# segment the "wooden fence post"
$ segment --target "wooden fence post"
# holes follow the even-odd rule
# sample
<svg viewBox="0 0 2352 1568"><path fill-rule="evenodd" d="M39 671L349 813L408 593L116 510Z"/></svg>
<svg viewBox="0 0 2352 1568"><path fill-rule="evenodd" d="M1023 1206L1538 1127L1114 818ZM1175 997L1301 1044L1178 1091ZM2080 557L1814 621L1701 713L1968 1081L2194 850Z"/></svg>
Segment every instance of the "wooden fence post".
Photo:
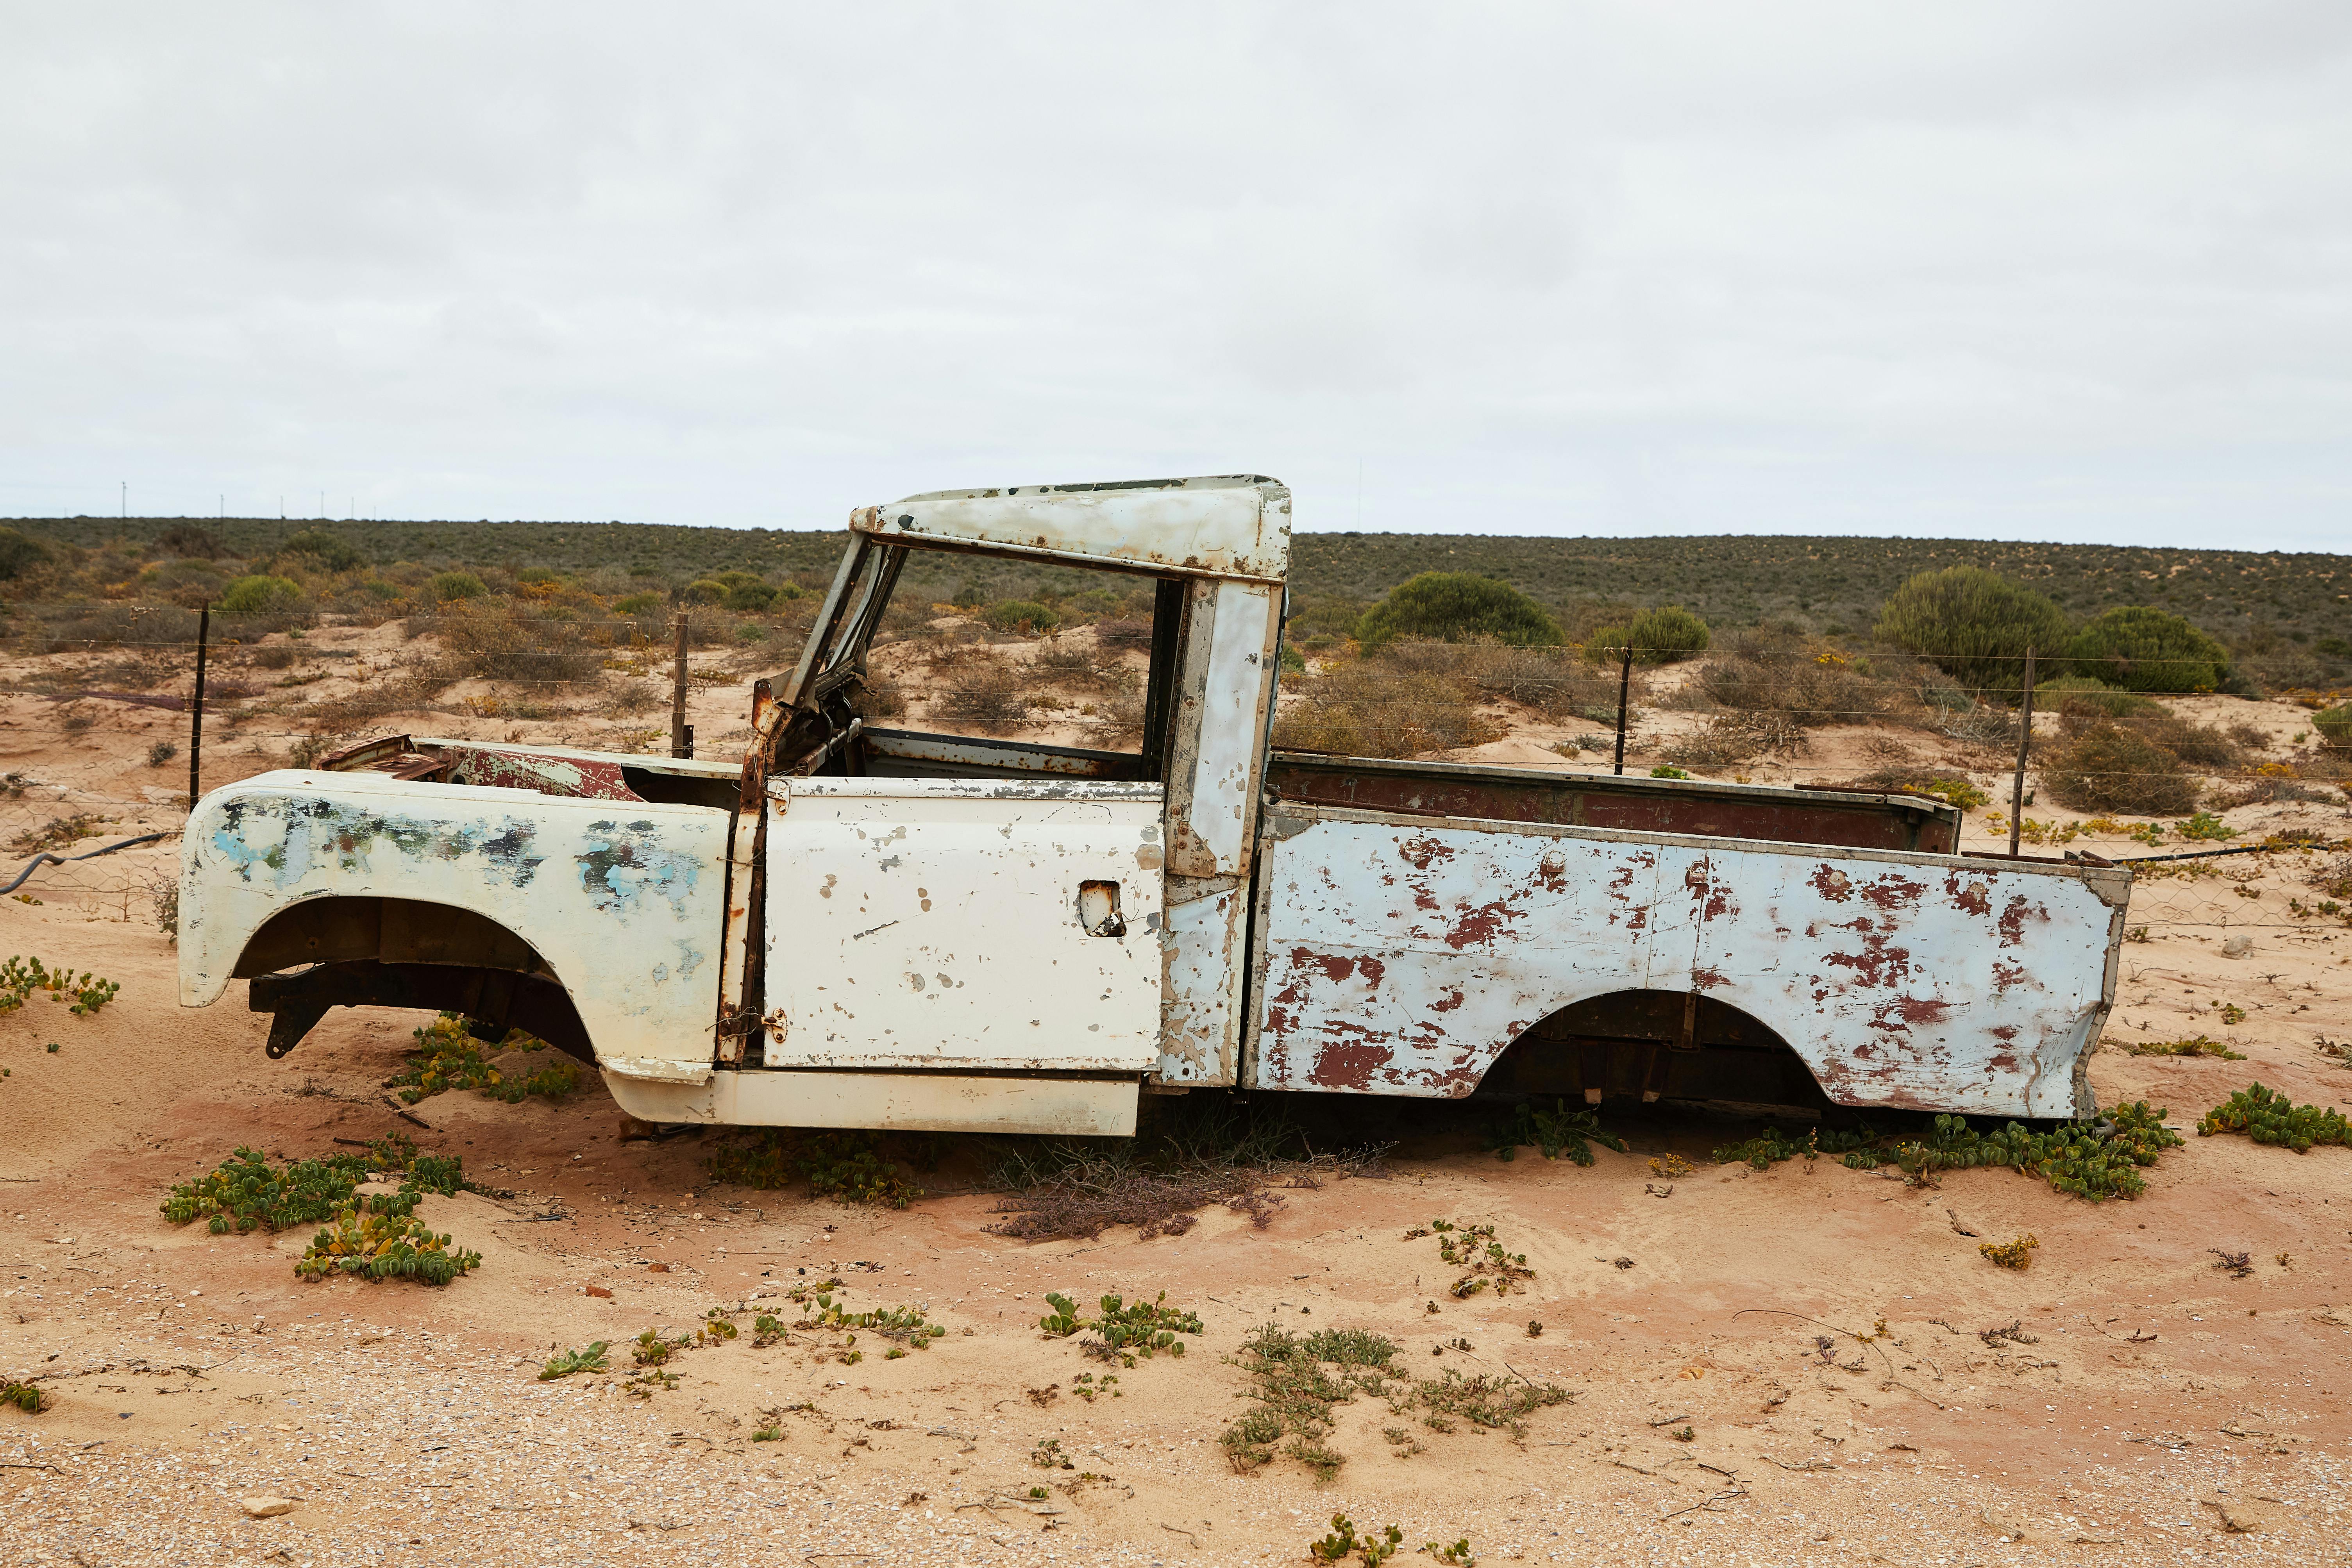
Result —
<svg viewBox="0 0 2352 1568"><path fill-rule="evenodd" d="M2033 708L2033 693L2035 674L2035 652L2030 645L2025 654L2021 706L2021 734L2013 778L2009 841L2009 855L2013 858L2019 853L2023 799L2023 782L2030 747Z"/></svg>
<svg viewBox="0 0 2352 1568"><path fill-rule="evenodd" d="M690 742L687 723L688 615L682 608L676 615L670 755L674 758L685 758L690 755Z"/></svg>
<svg viewBox="0 0 2352 1568"><path fill-rule="evenodd" d="M201 753L204 701L205 685L209 617L209 609L208 605L201 608L193 693L190 706L189 777L189 805L192 811L200 795Z"/></svg>

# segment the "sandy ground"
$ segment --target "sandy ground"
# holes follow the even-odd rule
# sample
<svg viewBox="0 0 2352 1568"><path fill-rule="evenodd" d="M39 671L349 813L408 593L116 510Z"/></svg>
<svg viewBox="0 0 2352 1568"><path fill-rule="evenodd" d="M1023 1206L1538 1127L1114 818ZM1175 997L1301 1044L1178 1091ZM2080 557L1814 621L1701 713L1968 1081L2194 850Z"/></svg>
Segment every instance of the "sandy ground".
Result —
<svg viewBox="0 0 2352 1568"><path fill-rule="evenodd" d="M950 1190L898 1212L709 1185L705 1140L628 1141L593 1083L560 1107L438 1095L402 1121L383 1095L417 1017L337 1012L283 1064L262 1056L263 1020L231 1005L184 1013L140 881L175 858L171 842L37 875L37 904L0 901L0 953L37 954L121 980L121 998L90 1019L38 998L0 1024L0 1374L37 1378L55 1404L38 1416L0 1409L0 1563L1300 1563L1333 1513L1403 1529L1405 1549L1467 1537L1481 1561L1638 1563L2343 1562L2352 1366L2352 1150L2289 1151L2190 1135L2135 1202L2080 1203L2003 1170L1953 1173L1933 1190L1820 1160L1755 1171L1706 1160L1738 1126L1688 1112L1611 1114L1632 1147L1587 1167L1480 1152L1477 1112L1403 1121L1391 1106L1309 1111L1398 1145L1384 1176L1293 1190L1265 1229L1213 1207L1186 1236L1022 1245L985 1234L992 1204L956 1157L933 1182ZM2147 1097L2180 1128L2252 1078L2322 1104L2352 1099L2352 1073L2315 1046L2352 1037L2352 930L2287 915L2299 863L2250 856L2244 878L2146 882L2148 936L2127 946L2118 1009L2092 1074L2103 1103ZM309 1235L215 1237L161 1218L162 1195L243 1144L290 1157L404 1131L514 1196L428 1199L423 1214L487 1260L451 1287L298 1281L289 1266ZM1575 1396L1508 1434L1433 1431L1368 1397L1340 1406L1331 1444L1347 1460L1327 1485L1294 1459L1236 1475L1215 1440L1242 1407L1241 1339L1266 1322L1378 1330L1417 1376L1452 1369L1557 1382ZM104 703L88 730L60 735L54 704L0 698L0 769L32 779L8 821L84 809L114 818L101 835L174 828L185 762L149 769L143 751L182 716ZM1202 1317L1192 1354L1119 1370L1117 1397L1081 1398L1079 1375L1106 1369L1034 1329L1045 1291L1167 1294ZM950 1333L921 1353L844 1363L840 1334L803 1331L755 1348L750 1316L795 1283L838 1277L852 1309L917 1303ZM1536 1270L1523 1295L1450 1300L1433 1239L1404 1236L1439 1218L1491 1222ZM678 1354L679 1383L640 1402L621 1391L625 1342L648 1326L684 1331L714 1307L738 1311L742 1338ZM593 737L661 716L534 720L419 716L419 732ZM231 732L207 783L276 762L288 727L259 720ZM614 1343L613 1374L538 1382L541 1356L599 1338ZM2224 1038L2247 1061L2132 1056L2133 1040ZM1994 1269L1963 1231L2040 1239L2030 1272ZM2342 810L2307 804L2231 814L2344 834ZM740 726L737 692L698 695L706 737ZM1479 750L1496 760L1560 765L1531 733ZM1792 776L1863 749L1866 735L1831 732ZM291 1500L282 1516L249 1520L240 1498ZM2252 1255L2251 1278L2217 1270L2212 1248ZM1074 1469L1032 1463L1050 1437Z"/></svg>

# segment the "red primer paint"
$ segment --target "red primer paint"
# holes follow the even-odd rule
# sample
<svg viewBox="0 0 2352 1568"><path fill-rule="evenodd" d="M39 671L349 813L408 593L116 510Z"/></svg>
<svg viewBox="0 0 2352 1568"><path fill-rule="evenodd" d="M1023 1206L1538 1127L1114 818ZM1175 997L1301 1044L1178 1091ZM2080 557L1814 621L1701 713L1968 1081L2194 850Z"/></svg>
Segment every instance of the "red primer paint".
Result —
<svg viewBox="0 0 2352 1568"><path fill-rule="evenodd" d="M1811 885L1825 899L1833 902L1845 902L1851 895L1851 883L1849 879L1833 865L1825 863L1819 866L1810 879Z"/></svg>
<svg viewBox="0 0 2352 1568"><path fill-rule="evenodd" d="M1319 1051L1307 1081L1325 1089L1369 1089L1375 1072L1391 1064L1392 1052L1387 1046L1361 1043L1328 1045Z"/></svg>
<svg viewBox="0 0 2352 1568"><path fill-rule="evenodd" d="M1902 876L1898 873L1889 873L1860 890L1864 898L1883 911L1891 912L1915 905L1926 889L1926 884Z"/></svg>
<svg viewBox="0 0 2352 1568"><path fill-rule="evenodd" d="M1980 916L1990 914L1989 886L1982 879L1969 879L1965 873L1955 871L1946 873L1945 889L1955 906L1969 914Z"/></svg>

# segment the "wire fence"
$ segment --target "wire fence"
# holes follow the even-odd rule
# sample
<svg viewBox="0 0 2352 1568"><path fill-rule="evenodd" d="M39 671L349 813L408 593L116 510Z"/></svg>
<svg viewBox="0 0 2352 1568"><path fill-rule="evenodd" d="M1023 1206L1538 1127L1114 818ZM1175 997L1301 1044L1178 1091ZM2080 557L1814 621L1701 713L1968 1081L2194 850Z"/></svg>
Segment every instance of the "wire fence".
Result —
<svg viewBox="0 0 2352 1568"><path fill-rule="evenodd" d="M1723 650L1700 664L1599 664L1580 650L1442 644L1325 648L1288 662L1277 744L1298 743L1300 723L1336 714L1393 741L1452 735L1456 747L1508 733L1552 736L1567 768L1608 757L1622 713L1631 755L1726 776L1761 761L1815 783L1891 789L1968 784L1978 826L2008 826L2009 782L2021 730L2015 707L1962 691L1922 660L1761 643ZM705 756L748 740L750 682L794 662L810 606L769 618L698 608L681 615L606 616L497 600L394 617L214 612L206 641L202 786L311 760L335 745L442 721L484 738L664 755L676 745L679 685L699 705ZM0 883L22 878L6 897L76 900L120 920L165 900L186 810L199 615L173 606L126 604L55 611L0 646ZM2307 821L2255 854L2141 865L2129 915L2135 930L2327 938L2352 921L2348 763L2311 722L2326 695L2192 719L2129 694L2067 686L2060 679L2035 728L2026 787L2036 788L2042 752L2108 716L2146 724L2210 803L2305 807ZM1141 643L1129 620L1045 636L992 636L946 617L901 619L876 649L867 693L879 716L965 733L1076 735L1087 743L1130 747L1139 728ZM2114 860L2189 848L2176 821L2032 815L2020 830L2027 852L2093 852ZM147 834L162 836L114 853L91 853Z"/></svg>

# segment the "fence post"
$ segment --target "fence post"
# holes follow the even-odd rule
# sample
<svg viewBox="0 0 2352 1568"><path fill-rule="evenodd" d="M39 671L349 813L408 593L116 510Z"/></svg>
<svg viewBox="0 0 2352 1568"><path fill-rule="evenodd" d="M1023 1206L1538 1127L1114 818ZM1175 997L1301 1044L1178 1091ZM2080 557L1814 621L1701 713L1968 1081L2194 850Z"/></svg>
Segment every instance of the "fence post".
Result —
<svg viewBox="0 0 2352 1568"><path fill-rule="evenodd" d="M209 615L207 605L201 608L193 693L190 707L191 719L189 748L189 805L192 811L200 795L200 785L203 709L205 685Z"/></svg>
<svg viewBox="0 0 2352 1568"><path fill-rule="evenodd" d="M2033 709L2032 703L2035 674L2035 651L2030 645L2025 654L2021 706L2021 734L2013 778L2008 853L2013 858L2019 853L2023 797L2023 781L2029 752Z"/></svg>
<svg viewBox="0 0 2352 1568"><path fill-rule="evenodd" d="M1622 650L1621 685L1615 737L1614 773L1619 776L1623 775L1632 653L1629 637L1627 645Z"/></svg>
<svg viewBox="0 0 2352 1568"><path fill-rule="evenodd" d="M690 743L687 723L688 617L682 608L676 615L670 755L676 759L690 756Z"/></svg>

